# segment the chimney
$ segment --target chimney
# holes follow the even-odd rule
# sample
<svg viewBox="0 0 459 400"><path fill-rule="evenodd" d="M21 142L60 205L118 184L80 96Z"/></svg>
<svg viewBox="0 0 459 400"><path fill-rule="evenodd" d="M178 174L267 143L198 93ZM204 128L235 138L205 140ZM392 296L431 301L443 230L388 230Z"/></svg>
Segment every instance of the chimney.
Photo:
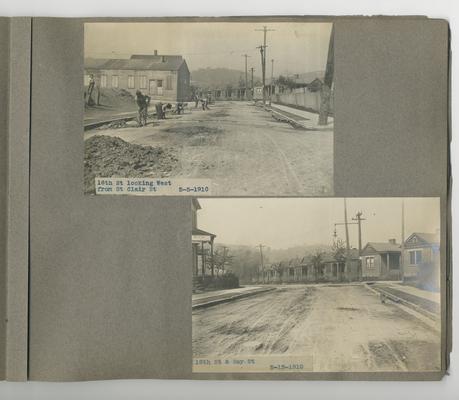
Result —
<svg viewBox="0 0 459 400"><path fill-rule="evenodd" d="M158 51L156 50L154 50L154 55L157 56L158 55Z"/></svg>
<svg viewBox="0 0 459 400"><path fill-rule="evenodd" d="M389 239L389 243L395 245L396 245L396 239Z"/></svg>
<svg viewBox="0 0 459 400"><path fill-rule="evenodd" d="M161 56L161 59L163 63L166 61L166 57L165 56Z"/></svg>

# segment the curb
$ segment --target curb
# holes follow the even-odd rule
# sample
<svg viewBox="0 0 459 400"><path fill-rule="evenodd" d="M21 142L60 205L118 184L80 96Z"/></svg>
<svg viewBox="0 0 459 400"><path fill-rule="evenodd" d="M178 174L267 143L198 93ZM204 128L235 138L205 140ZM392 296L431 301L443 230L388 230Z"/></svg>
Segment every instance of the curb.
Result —
<svg viewBox="0 0 459 400"><path fill-rule="evenodd" d="M409 308L436 322L440 320L440 316L436 314L432 313L413 303L403 299L393 294L388 292L381 288L376 287L372 287L366 283L365 285L366 287L377 294L382 294L389 299L395 303L399 303Z"/></svg>
<svg viewBox="0 0 459 400"><path fill-rule="evenodd" d="M102 126L113 122L126 121L131 121L137 118L137 114L133 116L126 115L128 116L125 117L113 118L100 121L85 123L84 126L84 131L95 129Z"/></svg>
<svg viewBox="0 0 459 400"><path fill-rule="evenodd" d="M275 290L277 288L266 288L264 289L263 289L251 292L234 295L230 297L219 299L217 299L202 303L198 304L192 305L192 310L196 309L205 308L224 303L233 301L235 300L253 296L259 294L264 293Z"/></svg>

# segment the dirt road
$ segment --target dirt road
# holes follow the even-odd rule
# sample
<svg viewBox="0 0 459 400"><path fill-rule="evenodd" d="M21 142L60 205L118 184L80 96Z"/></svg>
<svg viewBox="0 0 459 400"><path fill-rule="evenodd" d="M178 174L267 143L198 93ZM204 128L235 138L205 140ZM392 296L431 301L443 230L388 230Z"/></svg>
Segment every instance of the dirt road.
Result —
<svg viewBox="0 0 459 400"><path fill-rule="evenodd" d="M407 371L438 370L440 366L440 334L417 318L391 303L382 304L380 298L363 285L301 285L295 286L279 286L276 290L250 298L193 312L193 352L195 357L280 354L291 355L313 355L313 371Z"/></svg>
<svg viewBox="0 0 459 400"><path fill-rule="evenodd" d="M169 176L179 178L206 178L212 180L212 195L332 195L333 167L333 132L297 130L288 124L274 120L268 112L254 105L243 102L217 102L207 111L192 108L184 115L174 115L163 121L153 121L147 126L142 128L130 127L119 129L96 130L85 133L85 139L95 135L117 136L130 143L177 149L178 161Z"/></svg>

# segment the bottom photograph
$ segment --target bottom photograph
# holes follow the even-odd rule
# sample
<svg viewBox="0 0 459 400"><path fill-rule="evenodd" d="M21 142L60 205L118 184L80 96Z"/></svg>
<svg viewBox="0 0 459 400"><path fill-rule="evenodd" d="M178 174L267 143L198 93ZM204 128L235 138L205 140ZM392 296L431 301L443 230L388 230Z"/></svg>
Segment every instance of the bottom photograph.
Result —
<svg viewBox="0 0 459 400"><path fill-rule="evenodd" d="M248 372L350 372L437 371L441 369L440 246L440 200L435 198L200 198L193 200L192 327L193 372L225 373Z"/></svg>

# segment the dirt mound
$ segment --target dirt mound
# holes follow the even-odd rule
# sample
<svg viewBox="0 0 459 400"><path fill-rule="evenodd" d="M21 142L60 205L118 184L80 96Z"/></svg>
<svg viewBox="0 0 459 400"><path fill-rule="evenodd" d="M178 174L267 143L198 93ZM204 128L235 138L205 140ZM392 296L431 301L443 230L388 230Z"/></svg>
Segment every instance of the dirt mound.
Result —
<svg viewBox="0 0 459 400"><path fill-rule="evenodd" d="M96 176L103 177L164 177L170 176L178 161L175 151L170 148L143 146L135 144L131 144L119 138L101 135L97 135L85 140L84 177L84 185L85 193L95 194L95 184L94 179Z"/></svg>

